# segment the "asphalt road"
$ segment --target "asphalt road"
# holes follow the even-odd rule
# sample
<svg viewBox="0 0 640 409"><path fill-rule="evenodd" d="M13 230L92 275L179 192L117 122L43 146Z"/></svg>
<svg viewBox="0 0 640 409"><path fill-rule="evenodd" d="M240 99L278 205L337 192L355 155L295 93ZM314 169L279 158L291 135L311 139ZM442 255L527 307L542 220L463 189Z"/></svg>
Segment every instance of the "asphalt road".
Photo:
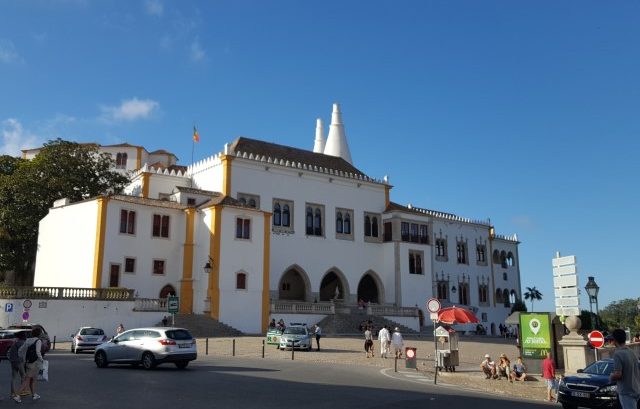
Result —
<svg viewBox="0 0 640 409"><path fill-rule="evenodd" d="M432 381L415 372L403 369L396 373L389 369L350 365L336 365L295 361L231 357L201 356L183 371L170 364L161 365L150 372L138 367L112 365L103 369L96 368L90 353L74 355L66 351L51 351L47 358L50 362L50 381L37 383L38 392L43 398L35 402L28 398L23 399L23 406L44 406L48 408L81 408L85 409L118 408L190 408L194 407L237 408L355 408L359 409L398 408L494 409L518 407L518 409L549 408L549 404L527 402L448 387L434 386ZM0 383L5 385L4 401L0 405L17 405L8 399L10 368L6 361L0 364Z"/></svg>

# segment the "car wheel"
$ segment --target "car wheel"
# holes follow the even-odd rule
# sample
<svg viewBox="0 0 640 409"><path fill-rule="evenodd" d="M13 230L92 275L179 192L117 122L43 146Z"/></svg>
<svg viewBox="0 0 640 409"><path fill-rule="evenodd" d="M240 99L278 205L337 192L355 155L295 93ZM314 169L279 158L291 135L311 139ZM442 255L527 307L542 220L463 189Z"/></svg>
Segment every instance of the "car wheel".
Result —
<svg viewBox="0 0 640 409"><path fill-rule="evenodd" d="M153 369L156 365L154 355L150 352L145 352L142 357L142 365L146 370Z"/></svg>
<svg viewBox="0 0 640 409"><path fill-rule="evenodd" d="M74 345L72 341L70 348L70 349L73 354L74 350Z"/></svg>
<svg viewBox="0 0 640 409"><path fill-rule="evenodd" d="M98 351L95 355L94 360L98 368L105 368L108 366L108 362L106 354L102 351Z"/></svg>
<svg viewBox="0 0 640 409"><path fill-rule="evenodd" d="M563 409L577 409L577 407L578 406L569 404L565 403L562 403L562 405Z"/></svg>
<svg viewBox="0 0 640 409"><path fill-rule="evenodd" d="M77 345L75 345L73 349L73 353L76 354L80 353L79 352Z"/></svg>
<svg viewBox="0 0 640 409"><path fill-rule="evenodd" d="M183 369L187 367L189 363L189 361L185 360L181 361L179 361L175 362L176 367L180 369Z"/></svg>

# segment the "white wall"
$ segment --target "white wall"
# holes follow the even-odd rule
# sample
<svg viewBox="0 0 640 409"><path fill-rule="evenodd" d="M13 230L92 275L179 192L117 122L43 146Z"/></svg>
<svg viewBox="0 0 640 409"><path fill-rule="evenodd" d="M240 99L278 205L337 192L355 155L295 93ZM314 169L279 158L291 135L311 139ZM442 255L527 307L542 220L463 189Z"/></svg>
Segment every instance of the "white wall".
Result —
<svg viewBox="0 0 640 409"><path fill-rule="evenodd" d="M385 316L384 318L395 322L402 325L415 331L420 331L419 321L418 317L401 317L389 316ZM393 328L390 328L390 332L393 333Z"/></svg>
<svg viewBox="0 0 640 409"><path fill-rule="evenodd" d="M70 341L69 335L82 326L90 326L102 328L107 336L113 336L118 324L122 323L126 329L156 325L168 313L164 312L147 312L133 311L134 301L107 301L85 300L32 300L33 304L29 311L30 317L28 322L43 325L52 340L55 335L58 341ZM13 324L22 323L23 303L24 299L0 299L0 305L3 311L7 303L13 303L15 312L0 314L0 326L5 328Z"/></svg>
<svg viewBox="0 0 640 409"><path fill-rule="evenodd" d="M40 221L34 281L34 286L77 287L92 287L98 206L96 199L51 209L48 214Z"/></svg>
<svg viewBox="0 0 640 409"><path fill-rule="evenodd" d="M149 198L155 199L159 199L160 193L170 195L176 186L187 187L190 183L190 179L184 177L167 175L155 173L150 173L149 182Z"/></svg>

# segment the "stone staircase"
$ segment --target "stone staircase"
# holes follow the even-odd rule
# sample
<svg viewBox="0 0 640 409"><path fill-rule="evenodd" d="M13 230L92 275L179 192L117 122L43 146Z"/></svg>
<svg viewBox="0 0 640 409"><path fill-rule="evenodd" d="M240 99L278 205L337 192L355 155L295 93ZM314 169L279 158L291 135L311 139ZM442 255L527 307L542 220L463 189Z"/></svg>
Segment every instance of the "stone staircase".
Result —
<svg viewBox="0 0 640 409"><path fill-rule="evenodd" d="M196 338L215 337L234 337L244 335L242 332L230 326L220 322L203 314L177 314L175 317L175 326L185 328ZM171 325L171 318L169 317L169 325ZM162 323L157 324L162 326Z"/></svg>
<svg viewBox="0 0 640 409"><path fill-rule="evenodd" d="M414 335L418 332L381 316L369 316L365 314L351 314L338 313L328 316L319 322L323 334L328 335L346 335L361 334L358 328L361 322L371 320L373 324L375 333L386 324L392 333L394 328L398 327L400 331L403 335Z"/></svg>

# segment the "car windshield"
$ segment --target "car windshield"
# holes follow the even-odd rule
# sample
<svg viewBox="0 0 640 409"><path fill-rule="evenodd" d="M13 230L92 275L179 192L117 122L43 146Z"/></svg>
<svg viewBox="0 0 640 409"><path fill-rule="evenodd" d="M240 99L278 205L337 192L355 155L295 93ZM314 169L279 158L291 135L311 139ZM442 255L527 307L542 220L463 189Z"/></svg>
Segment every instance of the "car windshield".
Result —
<svg viewBox="0 0 640 409"><path fill-rule="evenodd" d="M84 328L80 330L80 335L104 335L104 331L102 329L96 328Z"/></svg>
<svg viewBox="0 0 640 409"><path fill-rule="evenodd" d="M191 335L188 331L184 330L170 330L166 331L166 336L171 339L176 340L187 340L192 339Z"/></svg>
<svg viewBox="0 0 640 409"><path fill-rule="evenodd" d="M0 332L0 339L9 339L14 338L16 337L16 333L12 332Z"/></svg>
<svg viewBox="0 0 640 409"><path fill-rule="evenodd" d="M597 375L606 375L606 376L610 375L613 369L613 361L598 361L586 367L583 371L583 373Z"/></svg>
<svg viewBox="0 0 640 409"><path fill-rule="evenodd" d="M284 334L301 335L305 335L306 333L305 329L301 327L290 327L285 329Z"/></svg>

